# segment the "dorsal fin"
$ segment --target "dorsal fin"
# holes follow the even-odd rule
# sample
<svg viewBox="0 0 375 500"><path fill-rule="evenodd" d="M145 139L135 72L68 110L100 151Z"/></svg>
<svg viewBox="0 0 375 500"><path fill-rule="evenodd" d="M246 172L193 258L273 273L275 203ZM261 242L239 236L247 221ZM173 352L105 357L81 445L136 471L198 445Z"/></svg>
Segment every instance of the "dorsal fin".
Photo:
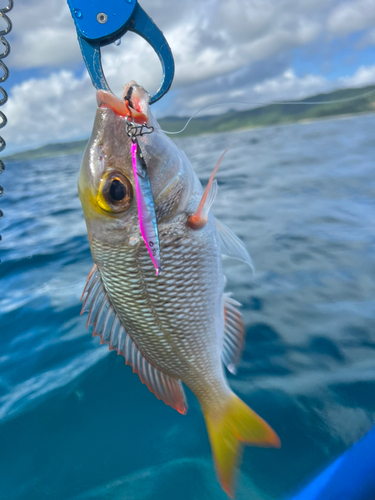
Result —
<svg viewBox="0 0 375 500"><path fill-rule="evenodd" d="M187 225L192 229L200 229L205 226L208 220L208 214L211 207L215 199L217 192L217 182L214 178L224 156L229 148L227 148L221 156L218 161L210 177L200 202L197 209L195 213L189 216L187 220Z"/></svg>
<svg viewBox="0 0 375 500"><path fill-rule="evenodd" d="M206 199L203 206L202 205L201 213L201 217L203 220L207 220L209 212L215 200L217 194L218 186L217 181L218 180L214 179L213 180L207 195L206 194Z"/></svg>
<svg viewBox="0 0 375 500"><path fill-rule="evenodd" d="M245 331L242 316L238 309L241 305L240 303L230 297L229 293L223 293L224 313L224 335L222 357L222 361L231 373L236 374L237 370L236 367L241 357L245 342Z"/></svg>
<svg viewBox="0 0 375 500"><path fill-rule="evenodd" d="M90 324L94 325L93 336L98 335L101 340L101 344L105 343L109 346L109 350L116 350L118 354L123 355L127 364L131 365L134 372L138 374L141 380L157 398L162 400L180 413L187 414L187 405L183 387L181 381L168 376L153 367L144 357L130 336L126 331L109 299L102 282L98 268L94 265L88 277L82 297L86 294L81 313L88 311L89 313L86 327Z"/></svg>
<svg viewBox="0 0 375 500"><path fill-rule="evenodd" d="M240 260L248 264L254 273L254 266L251 258L244 244L230 229L217 219L215 217L215 223L219 240L220 249L222 254L228 257Z"/></svg>

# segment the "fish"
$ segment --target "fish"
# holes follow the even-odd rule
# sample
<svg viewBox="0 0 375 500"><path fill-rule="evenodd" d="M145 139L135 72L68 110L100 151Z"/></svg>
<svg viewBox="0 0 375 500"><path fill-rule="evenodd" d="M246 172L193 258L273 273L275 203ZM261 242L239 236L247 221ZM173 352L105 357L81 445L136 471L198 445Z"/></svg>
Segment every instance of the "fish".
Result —
<svg viewBox="0 0 375 500"><path fill-rule="evenodd" d="M279 448L280 440L275 431L234 393L228 383L224 367L234 374L245 343L245 330L238 302L224 291L225 281L222 264L222 254L253 265L245 246L230 229L215 218L210 210L218 189L215 174L223 156L219 160L204 190L187 157L160 128L149 107L149 94L133 80L124 87L125 102L107 91L97 91L98 107L91 136L83 157L78 180L78 191L86 223L90 247L94 265L88 277L84 291L82 312L88 312L87 325L93 325L93 334L123 357L155 396L182 414L188 412L183 383L193 392L201 407L207 428L218 479L226 493L233 499L236 473L243 445ZM140 213L137 204L136 182L132 154L133 138L129 136L129 121L139 129L137 140L149 177L160 246L160 256L163 273L157 274L140 229ZM153 133L141 135L143 125Z"/></svg>

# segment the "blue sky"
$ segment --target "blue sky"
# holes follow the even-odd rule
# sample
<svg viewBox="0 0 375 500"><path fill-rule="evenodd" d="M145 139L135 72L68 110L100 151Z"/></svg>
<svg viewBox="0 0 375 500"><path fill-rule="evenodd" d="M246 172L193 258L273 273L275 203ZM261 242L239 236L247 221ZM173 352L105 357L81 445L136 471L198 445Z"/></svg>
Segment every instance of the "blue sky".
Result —
<svg viewBox="0 0 375 500"><path fill-rule="evenodd" d="M321 74L326 78L330 80L334 80L354 73L359 66L371 66L375 61L375 45L367 45L362 48L360 42L364 39L368 30L361 30L341 38L328 41L324 44L319 40L304 47L295 49L293 56L293 67L298 76L308 73L313 74Z"/></svg>
<svg viewBox="0 0 375 500"><path fill-rule="evenodd" d="M361 87L375 83L375 0L191 0L185 3L178 0L144 0L140 3L166 35L175 56L176 76L170 93L152 108L157 117L169 114L188 115L207 105L225 103L232 109L240 100L249 102L238 107L251 107L250 102L269 102L282 99L297 99L342 87ZM7 61L11 72L6 88L11 98L4 108L9 124L3 131L9 153L52 142L72 140L89 136L96 108L95 92L85 70L77 43L74 25L65 0L18 0L10 15L13 21L13 32L9 35L12 51ZM152 93L159 86L162 70L156 56L144 40L132 33L127 33L119 47L110 46L103 51L103 61L105 72L113 91L119 95L124 84L134 79ZM216 109L217 113L225 111L225 106Z"/></svg>

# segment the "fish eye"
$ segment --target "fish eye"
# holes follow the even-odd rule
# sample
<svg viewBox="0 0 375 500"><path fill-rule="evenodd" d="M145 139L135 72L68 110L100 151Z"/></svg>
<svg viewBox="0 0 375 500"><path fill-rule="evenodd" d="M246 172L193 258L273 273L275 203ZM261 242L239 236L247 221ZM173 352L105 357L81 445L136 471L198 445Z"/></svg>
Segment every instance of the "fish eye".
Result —
<svg viewBox="0 0 375 500"><path fill-rule="evenodd" d="M133 190L132 185L128 178L120 172L110 171L103 176L99 188L97 199L98 204L104 211L109 212L121 213L129 209L133 199Z"/></svg>
<svg viewBox="0 0 375 500"><path fill-rule="evenodd" d="M126 188L126 186L117 178L113 179L112 179L109 190L109 195L111 199L114 203L119 202L120 202L125 198L127 193Z"/></svg>

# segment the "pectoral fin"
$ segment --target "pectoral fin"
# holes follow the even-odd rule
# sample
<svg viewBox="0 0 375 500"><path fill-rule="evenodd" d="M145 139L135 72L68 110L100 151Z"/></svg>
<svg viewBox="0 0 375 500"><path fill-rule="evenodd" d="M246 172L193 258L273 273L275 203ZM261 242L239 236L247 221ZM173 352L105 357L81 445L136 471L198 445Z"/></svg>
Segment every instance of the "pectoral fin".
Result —
<svg viewBox="0 0 375 500"><path fill-rule="evenodd" d="M215 223L219 239L220 249L222 254L228 257L240 260L244 262L249 265L254 273L254 266L251 258L243 242L226 226L217 219L215 217Z"/></svg>
<svg viewBox="0 0 375 500"><path fill-rule="evenodd" d="M109 346L109 350L116 350L118 354L123 355L127 364L131 365L134 372L138 374L141 380L157 398L162 400L180 413L187 414L187 405L183 387L181 381L172 378L153 367L145 358L130 336L126 331L109 298L105 290L98 268L94 265L88 277L82 297L86 294L81 313L89 311L87 326L91 323L94 327L93 332L93 336L97 335L101 338L101 343L105 343Z"/></svg>

